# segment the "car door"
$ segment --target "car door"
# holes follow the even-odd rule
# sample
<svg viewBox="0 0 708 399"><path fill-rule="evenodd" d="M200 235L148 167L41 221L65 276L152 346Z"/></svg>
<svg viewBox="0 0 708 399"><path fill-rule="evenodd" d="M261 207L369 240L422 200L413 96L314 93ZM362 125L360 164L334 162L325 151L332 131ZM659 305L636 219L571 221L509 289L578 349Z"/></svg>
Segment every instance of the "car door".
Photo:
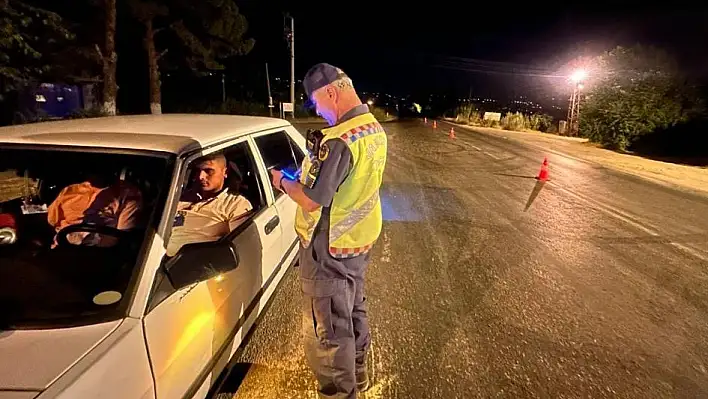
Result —
<svg viewBox="0 0 708 399"><path fill-rule="evenodd" d="M156 386L156 398L203 397L225 366L255 319L253 303L257 302L268 272L274 268L269 261L280 251L281 229L271 197L267 196L248 139L244 138L228 146L222 146L211 151L222 151L232 165L237 164L238 173L232 168L229 173L239 175L246 183L245 193L254 209L246 221L224 238L232 241L239 259L238 266L232 271L173 292L163 299L154 297L144 320L146 339ZM156 286L165 285L165 278L157 275Z"/></svg>
<svg viewBox="0 0 708 399"><path fill-rule="evenodd" d="M304 143L304 138L292 128L271 132L261 133L254 135L254 141L257 147L263 163L267 170L274 168L281 169L285 168L292 172L300 168L304 155L303 149ZM272 187L272 181L270 187L274 194L275 204L283 227L283 237L282 244L284 252L288 252L296 243L297 237L294 227L297 204L285 194Z"/></svg>

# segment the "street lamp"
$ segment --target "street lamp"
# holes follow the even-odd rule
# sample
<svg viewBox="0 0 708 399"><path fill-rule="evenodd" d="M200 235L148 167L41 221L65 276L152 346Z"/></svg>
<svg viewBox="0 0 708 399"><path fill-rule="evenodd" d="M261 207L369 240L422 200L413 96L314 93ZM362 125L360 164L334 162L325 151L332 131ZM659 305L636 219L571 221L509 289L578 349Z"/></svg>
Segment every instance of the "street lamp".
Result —
<svg viewBox="0 0 708 399"><path fill-rule="evenodd" d="M374 102L372 99L369 99L367 102L368 106L372 106Z"/></svg>
<svg viewBox="0 0 708 399"><path fill-rule="evenodd" d="M573 90L570 100L568 115L569 135L573 136L578 134L579 118L581 91L584 87L583 81L587 78L587 71L581 68L573 71L569 77L570 82L574 85Z"/></svg>
<svg viewBox="0 0 708 399"><path fill-rule="evenodd" d="M584 69L576 69L570 76L570 78L571 82L575 83L579 83L583 81L587 78L587 71Z"/></svg>

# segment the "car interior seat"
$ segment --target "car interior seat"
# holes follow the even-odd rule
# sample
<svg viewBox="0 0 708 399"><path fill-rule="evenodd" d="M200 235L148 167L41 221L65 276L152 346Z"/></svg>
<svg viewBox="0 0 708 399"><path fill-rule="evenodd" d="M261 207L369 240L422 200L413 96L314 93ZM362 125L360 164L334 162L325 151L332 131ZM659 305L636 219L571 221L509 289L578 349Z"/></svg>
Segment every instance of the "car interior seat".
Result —
<svg viewBox="0 0 708 399"><path fill-rule="evenodd" d="M227 181L226 186L234 190L249 200L255 209L265 202L261 192L257 176L250 164L248 159L244 156L238 156L238 154L227 154L228 164Z"/></svg>

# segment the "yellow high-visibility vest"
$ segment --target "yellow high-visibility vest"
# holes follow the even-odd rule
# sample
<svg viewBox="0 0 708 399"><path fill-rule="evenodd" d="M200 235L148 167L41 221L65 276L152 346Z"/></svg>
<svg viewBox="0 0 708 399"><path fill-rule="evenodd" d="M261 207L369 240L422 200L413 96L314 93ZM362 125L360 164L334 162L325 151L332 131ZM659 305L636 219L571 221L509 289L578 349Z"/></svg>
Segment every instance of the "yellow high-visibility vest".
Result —
<svg viewBox="0 0 708 399"><path fill-rule="evenodd" d="M355 117L339 124L323 130L322 145L330 140L341 140L347 143L352 155L352 169L334 196L330 209L329 234L329 251L332 256L338 258L348 258L367 253L379 236L382 228L382 213L379 195L387 153L387 138L384 130L371 113L366 113ZM304 248L309 246L322 212L321 207L313 212L308 212L298 206L295 223L296 231ZM303 160L300 182L305 185L310 185L318 167L328 154L325 149L318 154L310 154Z"/></svg>

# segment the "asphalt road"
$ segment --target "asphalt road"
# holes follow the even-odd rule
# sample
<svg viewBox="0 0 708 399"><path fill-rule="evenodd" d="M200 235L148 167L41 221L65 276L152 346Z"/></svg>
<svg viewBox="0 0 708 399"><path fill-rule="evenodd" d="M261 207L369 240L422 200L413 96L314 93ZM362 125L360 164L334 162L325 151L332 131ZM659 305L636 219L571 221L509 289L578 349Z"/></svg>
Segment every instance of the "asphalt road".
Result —
<svg viewBox="0 0 708 399"><path fill-rule="evenodd" d="M382 192L385 221L382 236L375 247L367 279L374 347L372 357L376 383L364 398L540 398L621 397L625 398L708 397L708 199L662 186L587 163L500 138L459 130L454 141L446 136L449 126L442 124L436 131L418 121L384 124L389 136L389 155ZM298 270L291 269L240 357L222 392L235 398L315 398L315 381L305 362L300 336ZM534 178L545 155L549 159L551 181L541 187ZM526 211L527 202L535 187L539 192Z"/></svg>

